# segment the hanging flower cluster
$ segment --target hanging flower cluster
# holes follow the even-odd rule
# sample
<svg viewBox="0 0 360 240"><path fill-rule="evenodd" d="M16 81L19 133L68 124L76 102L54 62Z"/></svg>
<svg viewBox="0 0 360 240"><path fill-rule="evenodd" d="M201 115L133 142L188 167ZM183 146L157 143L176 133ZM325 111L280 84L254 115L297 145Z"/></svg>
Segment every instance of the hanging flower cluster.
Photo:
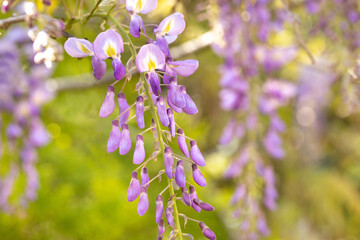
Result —
<svg viewBox="0 0 360 240"><path fill-rule="evenodd" d="M224 129L219 142L223 145L228 145L235 139L240 140L238 150L234 154L234 159L224 174L225 179L236 179L237 185L231 203L235 208L234 217L242 220L238 223L243 233L242 239L256 239L259 233L266 236L269 232L262 206L261 199L266 208L272 210L276 209L276 200L278 195L275 185L275 175L270 161L264 162L265 158L259 153L262 148L266 150L267 155L275 159L280 159L284 157L281 134L285 129L285 125L278 114L278 108L287 104L290 98L296 94L296 87L290 82L279 79L273 74L296 56L297 50L293 47L271 47L268 43L271 34L281 30L284 23L288 18L286 10L282 8L276 8L275 12L270 11L271 1L228 1L218 0L218 21L213 26L221 37L217 40L213 50L225 59L220 69L221 76L220 83L222 89L219 94L221 107L226 111L230 111L231 117ZM269 126L262 129L259 123L260 118L269 119Z"/></svg>
<svg viewBox="0 0 360 240"><path fill-rule="evenodd" d="M35 54L32 48L32 43L25 29L21 28L12 28L0 42L0 126L5 135L5 142L0 143L0 155L7 157L11 161L2 163L2 168L7 168L6 175L0 177L0 209L11 213L16 205L9 202L9 198L13 193L13 186L18 181L18 177L21 172L25 175L26 179L24 194L21 199L21 203L24 207L28 202L36 199L39 186L39 179L35 164L38 158L36 149L47 144L49 140L49 135L40 118L40 113L42 105L50 100L54 94L45 87L44 80L48 78L52 72L43 65L36 64L33 60ZM22 71L22 63L24 58L28 61L26 68L30 71Z"/></svg>
<svg viewBox="0 0 360 240"><path fill-rule="evenodd" d="M180 13L175 13L167 17L157 26L153 30L156 39L152 39L147 35L142 18L138 14L147 14L155 9L157 1L147 0L128 0L126 4L126 9L131 15L129 31L133 37L140 37L142 33L147 36L148 43L140 47L138 52L124 29L113 17L108 18L116 26L117 30L110 29L100 33L92 43L84 39L70 38L65 43L65 51L73 57L81 58L91 56L95 79L101 79L106 70L106 59L111 58L115 80L113 84L109 86L98 116L104 118L111 116L115 110L115 97L117 97L119 111L116 117L112 122L112 127L107 145L107 152L113 152L118 150L120 155L126 155L130 153L134 140L133 163L139 166L131 174L131 179L127 195L129 203L138 199L138 214L143 215L147 212L149 205L148 192L150 183L166 174L168 181L168 186L156 197L156 222L159 228L158 239L162 239L166 231L166 221L171 230L169 234L169 239L184 238L192 235L183 233L180 224L179 217L197 222L205 237L209 239L216 239L215 234L203 223L179 213L177 204L178 200L198 211L213 211L214 209L211 205L199 199L194 186L186 180L186 176L184 168L187 163L191 165L193 179L198 186L205 187L206 181L199 168L205 165L205 160L195 140L189 138L175 121L175 113L197 114L198 110L194 102L187 92L185 86L178 85L178 75L184 77L192 75L198 67L198 60L174 61L169 50L169 46L185 28L184 16ZM140 79L136 86L138 97L130 102L123 91L126 81L130 80L136 70L140 73ZM150 179L147 168L158 159L162 160L164 165L157 175ZM152 131L154 138L154 149L150 152L145 151L143 134ZM121 60L121 54L124 50L123 37L129 46L132 57L128 60L125 68ZM128 124L134 118L139 128L144 130L133 139ZM125 79L122 90L116 95L115 86L121 79ZM171 142L176 139L182 155L174 152ZM151 111L152 122L145 122L145 111ZM133 107L136 111L135 116L129 116ZM169 190L169 196L165 198L165 191ZM130 67L136 64L136 68Z"/></svg>
<svg viewBox="0 0 360 240"><path fill-rule="evenodd" d="M311 37L315 37L325 35L331 44L332 49L327 49L326 56L333 61L332 64L337 64L336 72L342 80L341 85L342 90L341 93L344 103L341 116L347 116L360 109L359 102L359 97L360 87L357 79L359 78L358 69L358 60L359 56L357 50L360 46L360 34L358 30L360 26L360 15L359 11L360 5L358 1L354 0L345 1L343 0L335 0L327 2L327 1L320 0L318 1L306 1L306 10L315 21L316 23L310 30ZM343 52L340 57L333 55L334 50ZM321 71L324 66L320 66L320 71ZM322 74L327 75L326 70ZM336 23L332 20L336 18ZM324 65L322 62L320 65Z"/></svg>

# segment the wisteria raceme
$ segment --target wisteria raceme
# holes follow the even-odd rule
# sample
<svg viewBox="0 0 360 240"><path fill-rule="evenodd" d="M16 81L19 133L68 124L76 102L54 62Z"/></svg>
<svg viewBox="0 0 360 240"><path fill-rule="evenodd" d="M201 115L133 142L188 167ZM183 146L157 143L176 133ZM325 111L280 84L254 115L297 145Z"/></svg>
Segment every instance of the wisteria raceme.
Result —
<svg viewBox="0 0 360 240"><path fill-rule="evenodd" d="M238 184L230 203L235 206L234 217L238 219L238 213L244 208L253 209L241 215L243 239L254 239L259 234L268 235L269 230L265 230L266 222L261 204L258 199L264 198L264 206L271 210L275 210L277 194L275 186L275 177L271 165L264 166L263 156L259 155L259 150L265 149L270 157L281 160L285 155L282 142L281 134L285 129L285 125L279 117L277 112L280 107L287 105L290 99L296 95L296 87L292 82L276 79L271 76L286 64L295 58L297 54L297 48L293 46L276 47L270 48L268 43L270 34L276 34L282 27L285 22L291 23L292 19L289 15L286 8L277 8L273 13L271 1L229 1L217 0L219 10L218 21L214 27L220 32L222 36L213 47L214 51L224 58L224 63L220 69L221 76L220 83L222 89L219 94L221 107L232 115L224 129L219 144L228 145L235 139L246 137L239 150L235 155L234 159L225 172L224 177L228 179L236 179ZM261 130L259 123L260 118L270 119L270 123L267 129ZM263 135L263 146L256 145L260 142L256 137ZM262 189L258 188L254 182L262 182ZM257 221L257 227L247 223ZM196 178L202 179L198 173L194 171Z"/></svg>
<svg viewBox="0 0 360 240"><path fill-rule="evenodd" d="M157 4L157 0L127 0L126 9L131 15L129 30L130 34L134 37L146 36L148 43L139 47L138 51L120 23L112 17L108 17L115 27L99 33L93 43L84 39L72 37L65 42L65 49L69 55L77 58L89 56L93 56L92 64L95 78L100 79L106 71L106 59L111 58L114 72L114 83L109 86L104 100L100 109L99 116L104 118L110 117L116 112L116 116L112 122L112 127L107 146L107 152L113 152L119 148L120 155L128 155L132 148L132 134L133 130L129 122L135 118L137 126L144 131L137 134L132 158L134 164L139 165L132 174L127 196L129 203L139 198L137 210L139 215L144 215L151 207L156 205L156 221L158 225L159 234L158 239L163 239L165 232L165 219L171 230L169 237L182 239L190 236L181 229L179 218L182 217L188 220L198 221L179 213L177 202L181 201L199 212L203 209L207 211L215 210L211 205L198 199L194 186L189 185L185 165L188 161L193 170L193 180L202 187L208 185L199 167L206 165L205 159L195 140L189 138L179 126L174 113L196 114L199 110L184 86L178 84L178 76L185 77L192 75L199 66L198 60L175 61L172 57L168 46L185 30L185 23L184 16L178 12L166 17L158 26L152 26L155 40L146 32L142 17L138 14L146 14L153 11ZM138 95L136 99L127 98L125 84L134 73L130 68L124 66L121 61L121 54L124 50L124 39L132 55L126 65L135 66L140 75L139 82L135 85ZM148 191L152 190L151 186L158 177L160 179L165 172L168 183L164 190L156 197L156 204L152 199L148 199ZM153 151L147 151L144 134L150 131L154 136L154 146ZM151 173L155 171L150 164L160 158L164 165L157 175L150 178ZM119 111L115 111L115 102L116 86L122 78L124 82L122 89L117 95ZM178 155L170 143L175 137L183 155ZM215 235L207 228L201 228L207 238L216 239ZM151 114L151 122L147 123L146 112L150 110ZM135 109L135 115L131 116L133 106ZM165 193L168 189L169 196L166 200ZM191 147L189 153L188 140Z"/></svg>
<svg viewBox="0 0 360 240"><path fill-rule="evenodd" d="M38 190L40 186L39 177L36 167L36 163L38 159L37 149L44 146L49 142L50 136L40 117L42 105L51 100L54 94L51 90L46 87L45 80L50 77L52 70L46 68L44 64L36 64L33 57L37 54L33 49L35 43L27 36L27 32L25 28L18 27L10 29L0 41L0 111L1 115L0 124L1 130L5 132L6 138L4 144L0 143L0 152L6 155L10 159L9 163L2 162L2 166L5 166L8 170L5 175L0 177L0 208L5 211L11 213L15 210L18 203L9 200L15 193L13 188L17 182L20 175L24 174L26 181L20 203L24 206L27 206L28 202L36 199ZM28 71L22 70L23 59L26 59L26 63L30 67ZM24 38L18 38L18 36L24 36ZM31 51L25 51L26 48Z"/></svg>

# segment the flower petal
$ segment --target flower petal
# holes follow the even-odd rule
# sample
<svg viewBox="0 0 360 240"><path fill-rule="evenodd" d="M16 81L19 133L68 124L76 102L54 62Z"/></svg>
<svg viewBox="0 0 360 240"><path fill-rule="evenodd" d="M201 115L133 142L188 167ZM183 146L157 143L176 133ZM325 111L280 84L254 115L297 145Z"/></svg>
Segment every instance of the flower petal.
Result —
<svg viewBox="0 0 360 240"><path fill-rule="evenodd" d="M109 86L107 92L106 96L100 110L99 115L100 117L105 118L111 115L113 112L115 108L115 99L114 101L115 93L115 89L113 86Z"/></svg>
<svg viewBox="0 0 360 240"><path fill-rule="evenodd" d="M156 69L164 69L165 67L165 57L163 53L160 49L159 47L154 44L147 44L143 46L142 46L136 58L136 64L139 71L140 72L148 72L153 71Z"/></svg>
<svg viewBox="0 0 360 240"><path fill-rule="evenodd" d="M154 29L154 33L157 35L165 36L166 35L172 36L176 36L180 34L184 31L186 25L183 14L177 12L162 20L162 21L156 29Z"/></svg>
<svg viewBox="0 0 360 240"><path fill-rule="evenodd" d="M118 120L113 120L112 123L112 130L111 130L107 145L107 152L114 152L119 146L121 138L121 132L120 132Z"/></svg>
<svg viewBox="0 0 360 240"><path fill-rule="evenodd" d="M180 61L170 61L169 64L172 65L173 65L173 70L178 74L181 76L186 77L192 75L197 69L199 65L199 63L197 60L189 59L188 60Z"/></svg>
<svg viewBox="0 0 360 240"><path fill-rule="evenodd" d="M146 34L145 29L145 27L142 19L141 16L134 14L136 15L132 15L131 18L129 30L130 34L134 37L139 38L141 30Z"/></svg>
<svg viewBox="0 0 360 240"><path fill-rule="evenodd" d="M120 80L125 76L126 72L125 66L122 63L120 59L115 59L117 58L113 59L112 64L114 72L114 76L116 80Z"/></svg>
<svg viewBox="0 0 360 240"><path fill-rule="evenodd" d="M105 62L106 61L101 60L94 55L92 58L91 62L93 70L93 74L95 78L99 80L103 77L106 72L107 66Z"/></svg>
<svg viewBox="0 0 360 240"><path fill-rule="evenodd" d="M110 57L112 58L116 58L124 51L123 44L123 40L121 36L115 31L111 29L108 30L99 34L96 38L94 42L94 52L97 57L102 60L104 60Z"/></svg>
<svg viewBox="0 0 360 240"><path fill-rule="evenodd" d="M93 45L88 40L75 38L73 37L71 37L65 42L64 47L65 51L71 56L73 57L80 58L89 56L93 55Z"/></svg>

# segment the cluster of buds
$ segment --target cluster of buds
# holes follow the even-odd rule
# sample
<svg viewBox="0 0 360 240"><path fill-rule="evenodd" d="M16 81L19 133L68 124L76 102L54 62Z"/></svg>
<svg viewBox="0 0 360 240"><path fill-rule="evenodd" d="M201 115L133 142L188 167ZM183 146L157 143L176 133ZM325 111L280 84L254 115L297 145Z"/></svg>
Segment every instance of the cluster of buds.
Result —
<svg viewBox="0 0 360 240"><path fill-rule="evenodd" d="M34 54L32 51L32 43L26 34L26 30L22 28L13 28L1 39L0 46L0 125L6 136L6 142L0 144L1 154L6 158L10 159L9 166L1 165L8 169L7 175L0 179L0 208L11 213L15 205L9 202L9 198L13 193L13 187L21 171L25 174L26 180L24 195L21 200L21 204L26 205L29 200L31 201L36 199L39 186L38 174L35 166L37 159L37 148L41 147L47 144L49 140L49 135L40 118L40 114L41 106L52 98L53 94L45 87L44 80L50 76L51 72L42 65L37 65L32 62ZM27 72L22 71L22 62L24 58L29 60L26 68L31 69Z"/></svg>
<svg viewBox="0 0 360 240"><path fill-rule="evenodd" d="M244 239L256 239L259 233L265 236L269 234L261 201L269 209L273 211L276 207L277 194L273 169L270 162L265 164L263 157L259 152L263 147L269 156L275 159L281 159L285 155L280 134L285 130L285 125L277 113L278 108L287 104L290 98L296 94L296 87L292 83L275 78L274 73L294 58L297 54L297 49L291 46L285 47L270 47L268 43L270 34L281 31L285 21L291 20L285 8L270 8L271 1L228 1L218 0L218 17L214 23L215 30L219 32L222 37L215 42L214 50L226 60L220 69L221 76L220 83L222 89L219 94L221 107L231 113L231 117L224 129L219 142L223 145L228 145L235 140L240 144L239 151L234 153L235 157L224 174L225 179L235 179L238 184L230 203L235 207L234 217L239 219ZM269 119L270 125L264 129L259 126L259 118ZM258 144L260 135L263 135L262 146ZM273 13L270 9L275 9Z"/></svg>
<svg viewBox="0 0 360 240"><path fill-rule="evenodd" d="M137 211L139 215L144 215L149 207L148 191L150 183L166 174L168 181L167 187L156 197L156 222L159 228L158 239L162 239L165 234L166 222L172 230L169 234L170 239L181 238L190 234L183 233L179 221L180 217L198 222L205 237L213 240L217 237L204 223L179 213L177 202L180 201L193 208L197 212L204 211L213 211L214 207L198 198L195 187L187 180L184 167L187 162L191 165L193 181L200 186L205 187L207 183L199 167L205 166L205 160L195 140L188 138L175 120L175 113L184 113L192 115L198 112L196 105L186 90L185 86L178 85L178 75L186 77L192 75L198 67L198 60L174 61L170 53L169 46L185 28L184 16L180 13L175 13L167 17L157 26L153 30L156 40L148 36L145 30L145 26L139 13L145 14L154 10L157 4L156 0L135 0L126 2L126 9L131 15L131 22L128 30L133 37L140 37L143 33L147 38L148 42L137 51L127 33L114 18L110 18L122 36L113 28L100 33L92 43L85 39L69 38L65 44L65 51L73 57L81 58L91 56L95 79L101 79L106 71L105 59L111 58L115 81L109 86L104 100L99 112L99 116L105 118L111 116L115 110L115 86L120 80L124 79L123 87L117 95L119 112L117 116L112 122L112 127L107 145L107 152L113 152L118 150L120 155L126 155L132 150L132 134L130 134L129 123L132 119L136 119L137 127L144 130L136 136L133 158L133 163L139 166L131 174L131 179L127 196L129 203L139 198ZM137 69L140 75L139 81L136 85L137 97L131 105L123 92L127 80L128 82ZM148 171L149 165L158 159L162 159L164 168L160 170L156 176L150 179ZM143 135L148 132L152 132L154 139L154 148L150 153L146 152ZM122 63L120 54L124 51L123 38L128 42L132 57L127 61L126 68ZM174 152L171 143L175 138L183 155ZM145 122L145 111L151 111L152 121ZM166 202L164 196L167 189L170 193ZM132 107L135 108L135 116L130 116ZM136 64L134 68L130 67Z"/></svg>

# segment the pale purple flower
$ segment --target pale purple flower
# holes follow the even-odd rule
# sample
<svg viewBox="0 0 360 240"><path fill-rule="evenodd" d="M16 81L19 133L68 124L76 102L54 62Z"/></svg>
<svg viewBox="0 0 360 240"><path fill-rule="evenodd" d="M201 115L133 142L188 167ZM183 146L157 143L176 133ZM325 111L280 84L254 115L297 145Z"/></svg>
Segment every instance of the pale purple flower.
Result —
<svg viewBox="0 0 360 240"><path fill-rule="evenodd" d="M202 222L200 222L199 225L201 229L201 230L205 237L211 240L215 240L216 238L216 236L212 230L206 225Z"/></svg>
<svg viewBox="0 0 360 240"><path fill-rule="evenodd" d="M92 56L91 64L93 69L93 74L95 78L99 80L100 79L105 75L107 66L106 65L105 61L100 60L100 59L95 56Z"/></svg>
<svg viewBox="0 0 360 240"><path fill-rule="evenodd" d="M191 205L195 211L200 212L201 210L201 209L196 203L195 205L195 201L194 203L195 199L198 199L196 191L193 185L192 187L190 184L189 189L190 195Z"/></svg>
<svg viewBox="0 0 360 240"><path fill-rule="evenodd" d="M138 96L137 98L136 105L136 118L137 124L140 129L143 129L145 127L144 118L144 98L142 96Z"/></svg>
<svg viewBox="0 0 360 240"><path fill-rule="evenodd" d="M168 125L170 133L173 136L171 137L175 137L175 122L174 115L172 109L168 108L167 111L167 113L169 121L169 125Z"/></svg>
<svg viewBox="0 0 360 240"><path fill-rule="evenodd" d="M168 92L169 99L173 105L174 105L177 107L182 109L182 108L186 107L186 100L185 95L181 90L181 86L177 85L175 82L171 82L170 84L170 88Z"/></svg>
<svg viewBox="0 0 360 240"><path fill-rule="evenodd" d="M161 195L158 195L156 199L156 223L159 223L160 224L161 219L162 221L163 209L163 199Z"/></svg>
<svg viewBox="0 0 360 240"><path fill-rule="evenodd" d="M194 201L193 202L202 209L206 211L213 211L215 208L209 204L204 202L203 202L197 198L196 198L192 200Z"/></svg>
<svg viewBox="0 0 360 240"><path fill-rule="evenodd" d="M112 64L114 71L114 76L117 81L124 77L125 73L125 68L120 59L121 58L120 54L124 51L122 37L115 31L110 29L106 31L99 34L96 38L93 45L94 51L95 56L101 60L104 60L111 57L113 61Z"/></svg>
<svg viewBox="0 0 360 240"><path fill-rule="evenodd" d="M128 190L127 197L129 202L131 202L135 200L140 194L140 184L138 179L138 175L136 171L132 172L132 176Z"/></svg>
<svg viewBox="0 0 360 240"><path fill-rule="evenodd" d="M106 63L102 60L106 60L104 59L99 59L94 53L94 48L92 43L85 39L80 39L72 37L71 37L65 42L64 47L65 51L72 57L81 58L89 56L92 56L91 65L92 63L94 77L97 79L101 79L105 73L106 71Z"/></svg>
<svg viewBox="0 0 360 240"><path fill-rule="evenodd" d="M154 32L158 39L159 38L164 37L169 45L171 43L176 40L177 36L183 32L185 28L185 22L183 14L177 12L162 20L158 27L154 29Z"/></svg>
<svg viewBox="0 0 360 240"><path fill-rule="evenodd" d="M191 147L190 152L191 159L198 165L201 166L205 166L205 160L195 140L191 140L190 143Z"/></svg>
<svg viewBox="0 0 360 240"><path fill-rule="evenodd" d="M172 207L166 207L165 209L165 213L167 220L168 224L171 226L175 225L174 224L173 214L173 210Z"/></svg>
<svg viewBox="0 0 360 240"><path fill-rule="evenodd" d="M131 14L131 20L129 29L130 33L133 37L140 37L140 35L141 29L146 35L145 28L142 18L138 15L136 15L140 13L145 14L152 12L155 9L157 4L157 0L127 0L126 3L126 7L127 11Z"/></svg>
<svg viewBox="0 0 360 240"><path fill-rule="evenodd" d="M44 146L45 145L49 142L49 138L50 138L49 134L42 122L38 119L34 119L31 124L31 126L29 136L29 141L36 147Z"/></svg>
<svg viewBox="0 0 360 240"><path fill-rule="evenodd" d="M179 187L185 187L185 176L183 162L182 160L179 160L177 163L176 171L175 176L175 180Z"/></svg>
<svg viewBox="0 0 360 240"><path fill-rule="evenodd" d="M146 191L147 190L149 186L148 182L149 184L149 176L147 170L146 166L145 168L144 166L141 170L141 187L145 187Z"/></svg>
<svg viewBox="0 0 360 240"><path fill-rule="evenodd" d="M118 95L119 114L120 115L119 120L119 125L121 125L127 122L127 120L129 117L130 113L129 104L128 104L125 96L124 93L120 92Z"/></svg>
<svg viewBox="0 0 360 240"><path fill-rule="evenodd" d="M141 187L141 191L139 200L137 209L140 216L142 216L147 212L149 205L148 197L146 187Z"/></svg>
<svg viewBox="0 0 360 240"><path fill-rule="evenodd" d="M143 137L141 135L137 135L136 139L136 143L133 158L133 163L139 165L137 164L141 164L144 161L145 157L145 150L144 146Z"/></svg>
<svg viewBox="0 0 360 240"><path fill-rule="evenodd" d="M166 105L162 96L159 96L157 99L156 103L159 119L162 124L166 127L167 125L168 127L170 123L169 118L167 114Z"/></svg>
<svg viewBox="0 0 360 240"><path fill-rule="evenodd" d="M77 58L81 58L89 56L93 56L94 54L93 46L91 42L85 39L80 39L72 37L68 38L64 45L64 48L67 53L71 56Z"/></svg>
<svg viewBox="0 0 360 240"><path fill-rule="evenodd" d="M112 130L111 130L107 145L107 152L113 152L119 148L121 137L121 132L119 128L119 124L118 120L113 120L112 123Z"/></svg>
<svg viewBox="0 0 360 240"><path fill-rule="evenodd" d="M195 164L192 164L192 173L194 181L200 186L205 187L207 185L206 181L204 177L198 168L199 167Z"/></svg>
<svg viewBox="0 0 360 240"><path fill-rule="evenodd" d="M168 148L165 148L164 163L166 174L170 180L173 176L173 163L174 159L172 153L172 149L170 147L166 147Z"/></svg>
<svg viewBox="0 0 360 240"><path fill-rule="evenodd" d="M23 132L22 128L17 124L13 123L7 126L6 131L7 138L11 139L15 139L20 137L23 133Z"/></svg>
<svg viewBox="0 0 360 240"><path fill-rule="evenodd" d="M187 106L183 107L183 111L188 114L193 115L197 113L198 111L198 110L194 102L191 98L186 92L186 88L183 86L181 86L181 89L185 97L186 105Z"/></svg>
<svg viewBox="0 0 360 240"><path fill-rule="evenodd" d="M188 147L186 141L184 131L182 129L178 129L177 131L178 135L178 143L179 147L185 156L188 157L190 156L189 153Z"/></svg>
<svg viewBox="0 0 360 240"><path fill-rule="evenodd" d="M100 110L99 115L100 117L105 118L111 115L113 112L115 108L115 89L113 86L109 86L103 103Z"/></svg>
<svg viewBox="0 0 360 240"><path fill-rule="evenodd" d="M128 126L127 124L123 124L122 127L122 132L120 141L119 150L120 155L124 155L128 153L130 151L131 147L131 140L129 131Z"/></svg>
<svg viewBox="0 0 360 240"><path fill-rule="evenodd" d="M283 149L282 146L282 140L281 138L277 132L273 130L270 130L266 135L264 140L263 141L265 147L267 151L270 155L276 159L280 159L284 157L285 154Z"/></svg>
<svg viewBox="0 0 360 240"><path fill-rule="evenodd" d="M159 79L155 71L156 69L163 70L164 70L165 66L165 57L162 51L156 45L152 44L149 44L142 46L136 58L136 62L137 68L140 73L146 72L147 74L147 78L150 83L153 93L158 96L161 91L159 80Z"/></svg>
<svg viewBox="0 0 360 240"><path fill-rule="evenodd" d="M191 201L189 193L186 187L182 187L184 188L181 188L182 193L182 197L185 204L189 206L191 205Z"/></svg>
<svg viewBox="0 0 360 240"><path fill-rule="evenodd" d="M246 188L243 184L239 184L236 189L230 201L232 205L236 205L239 201L245 197L246 193Z"/></svg>

